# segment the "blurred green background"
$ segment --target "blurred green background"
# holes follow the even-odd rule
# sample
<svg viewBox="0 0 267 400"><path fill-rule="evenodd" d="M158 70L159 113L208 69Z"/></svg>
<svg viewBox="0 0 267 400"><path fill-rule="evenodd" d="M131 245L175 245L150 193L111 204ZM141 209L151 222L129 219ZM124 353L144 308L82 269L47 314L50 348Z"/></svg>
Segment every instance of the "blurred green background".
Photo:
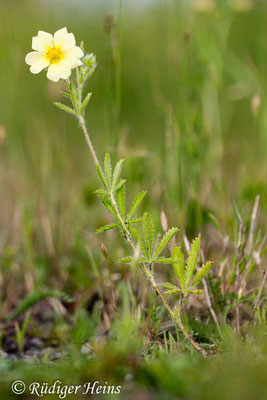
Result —
<svg viewBox="0 0 267 400"><path fill-rule="evenodd" d="M267 189L266 185L267 105L267 2L247 0L72 0L0 0L0 184L1 192L0 223L0 253L1 319L29 292L49 288L58 289L87 300L97 294L102 302L97 311L106 307L104 300L116 286L122 311L133 309L141 315L140 307L153 304L141 276L117 264L116 260L124 254L120 239L111 233L106 236L93 236L94 231L108 220L93 192L98 186L93 164L76 121L56 108L52 101L65 101L59 92L64 86L47 81L44 73L32 75L24 60L31 47L31 39L40 29L52 33L65 26L74 33L78 43L83 39L87 52L96 54L98 66L88 85L93 94L87 113L88 128L100 159L109 150L115 160L118 156L126 159L123 177L127 178L128 200L139 190L148 190L145 204L160 223L159 214L163 209L170 224L180 227L179 241L184 231L191 238L198 232L203 233L204 243L212 248L215 265L223 265L222 245L215 242L212 223L223 237L237 238L237 221L232 202L237 204L245 223L249 221L255 196L260 195L259 229L266 223ZM157 391L145 394L141 399L160 398L201 398L246 399L238 390L238 383L246 376L255 378L247 382L248 398L253 398L257 390L255 371L263 371L266 360L259 357L254 363L254 355L264 351L249 346L248 355L251 363L243 362L240 372L232 386L234 392L219 393L215 384L211 397L206 397L211 385L206 375L198 376L201 367L216 380L220 369L225 368L226 376L221 376L220 387L231 381L224 363L231 366L230 371L238 369L241 351L232 359L218 359L215 370L211 360L197 361L182 358L166 362L167 373L164 377L164 364L157 363L138 372L140 381L152 386L162 378ZM77 327L70 333L60 332L59 336L65 346L71 341L83 342L93 329L96 320L83 316L82 311L77 317ZM105 367L109 372L113 361L125 368L121 356L116 349L103 349L102 360L109 355L101 373L105 378ZM178 389L173 374L176 364L185 374ZM80 378L84 367L91 371L89 363L77 367ZM7 361L2 367L8 376L12 368ZM123 344L127 347L130 333L126 330ZM259 374L259 397L262 393L263 380ZM64 375L69 366L60 366L58 371ZM121 381L123 374L120 369L116 378ZM198 378L202 386L196 391Z"/></svg>
<svg viewBox="0 0 267 400"><path fill-rule="evenodd" d="M100 157L107 150L127 158L128 180L135 185L142 184L152 192L153 201L172 209L172 220L184 227L194 219L201 226L206 209L210 209L226 223L234 198L242 205L252 201L257 193L261 194L261 205L266 206L266 191L264 179L266 175L266 131L267 117L265 88L267 83L266 32L267 4L262 1L179 1L165 0L149 2L135 1L36 1L24 0L23 2L1 1L0 27L1 103L0 113L1 133L1 184L2 195L0 217L5 223L17 204L38 204L60 217L55 208L57 203L81 214L80 192L85 185L95 187L95 174L81 134L72 119L56 110L51 100L58 100L60 84L56 85L47 80L44 73L33 77L24 61L25 54L31 50L31 38L41 29L51 33L64 26L74 33L78 42L84 40L87 51L96 53L99 68L91 80L89 89L94 94L87 114L88 126ZM196 230L195 226L188 226L189 232ZM90 222L90 229L94 230L94 222Z"/></svg>

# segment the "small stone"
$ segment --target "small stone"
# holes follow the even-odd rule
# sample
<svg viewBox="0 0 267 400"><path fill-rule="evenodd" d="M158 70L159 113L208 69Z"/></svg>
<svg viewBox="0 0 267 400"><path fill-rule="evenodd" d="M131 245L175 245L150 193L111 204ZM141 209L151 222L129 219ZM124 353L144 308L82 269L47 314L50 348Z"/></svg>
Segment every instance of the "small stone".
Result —
<svg viewBox="0 0 267 400"><path fill-rule="evenodd" d="M91 353L92 350L90 345L88 344L90 343L88 343L84 344L81 348L81 354L87 354Z"/></svg>
<svg viewBox="0 0 267 400"><path fill-rule="evenodd" d="M134 376L133 375L129 373L128 375L127 373L124 379L126 381L130 381L134 379Z"/></svg>

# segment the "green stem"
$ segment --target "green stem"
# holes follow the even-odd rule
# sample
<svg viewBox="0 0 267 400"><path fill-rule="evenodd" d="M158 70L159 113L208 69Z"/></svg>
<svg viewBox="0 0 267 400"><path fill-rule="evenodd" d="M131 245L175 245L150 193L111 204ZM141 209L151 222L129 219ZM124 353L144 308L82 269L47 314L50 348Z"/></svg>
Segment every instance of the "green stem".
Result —
<svg viewBox="0 0 267 400"><path fill-rule="evenodd" d="M181 310L183 301L183 298L181 298L179 302L178 307L179 311L177 316L176 317L173 313L173 318L178 326L179 326L181 330L185 336L191 343L194 348L198 351L204 355L206 355L207 354L205 350L194 341L194 340L187 331L185 327L182 322L180 315Z"/></svg>
<svg viewBox="0 0 267 400"><path fill-rule="evenodd" d="M197 344L189 334L184 326L181 321L180 316L177 319L176 317L171 309L162 292L155 280L153 275L144 263L139 263L141 269L149 281L160 298L165 307L173 321L179 326L183 333L190 342L195 349L203 354L205 353L203 349ZM110 200L122 229L126 237L128 242L132 248L135 253L137 249L131 234L128 229L122 217L120 212L113 192L110 192ZM90 151L96 166L100 165L95 151L88 132L86 126L85 120L82 114L78 114L78 119L84 135L88 147ZM81 105L81 99L79 95L79 110ZM77 83L79 87L79 83L77 82Z"/></svg>
<svg viewBox="0 0 267 400"><path fill-rule="evenodd" d="M84 135L85 139L94 161L95 165L98 166L99 164L98 157L97 159L96 153L93 146L88 132L86 126L84 118L82 115L78 115L78 119Z"/></svg>
<svg viewBox="0 0 267 400"><path fill-rule="evenodd" d="M203 354L206 354L204 350L199 346L189 334L181 321L180 314L178 319L174 314L164 296L161 290L157 284L152 274L146 267L144 263L139 263L140 266L145 275L146 276L156 292L159 296L166 309L174 322L178 325L185 336L190 342L195 349ZM115 199L113 194L110 194L110 198L115 212L129 243L134 251L135 253L136 249L135 244L127 227L124 222L119 210ZM181 301L178 308L181 309Z"/></svg>

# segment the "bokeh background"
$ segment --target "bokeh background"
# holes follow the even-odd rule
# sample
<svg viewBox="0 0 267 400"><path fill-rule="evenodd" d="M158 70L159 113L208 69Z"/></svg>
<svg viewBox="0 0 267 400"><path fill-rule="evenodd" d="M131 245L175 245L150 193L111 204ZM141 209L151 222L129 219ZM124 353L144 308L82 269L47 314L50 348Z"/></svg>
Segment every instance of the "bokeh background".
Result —
<svg viewBox="0 0 267 400"><path fill-rule="evenodd" d="M260 196L258 227L261 232L266 222L267 190L266 182L267 108L267 1L261 0L0 0L0 256L1 318L5 318L27 294L48 289L62 290L75 298L82 299L90 314L97 302L96 310L104 311L107 325L113 299L105 302L105 295L116 292L123 310L135 309L137 313L148 304L153 304L146 286L139 274L119 265L116 260L125 254L124 243L113 233L95 236L94 231L108 220L93 192L98 186L95 169L76 121L56 108L52 101L66 101L59 92L64 88L62 83L55 84L47 80L44 72L36 76L31 74L24 60L31 47L31 39L40 29L52 33L65 26L74 33L78 43L83 39L87 53L96 53L98 66L87 87L93 94L86 116L90 133L100 159L110 150L114 161L118 156L126 159L123 175L127 180L128 202L139 189L149 191L143 207L153 212L160 230L160 212L164 210L169 226L179 226L178 239L182 241L183 233L190 239L200 231L204 245L209 248L217 266L223 264L222 244L217 242L215 231L225 239L237 240L238 230L237 207L245 223L249 222L256 194ZM243 366L232 386L235 399L249 397L249 392L240 394L237 387L241 378L254 376L247 389L254 395L263 382L264 359L258 369L245 357L240 365L240 352L218 381L223 362L218 360L216 367L205 364L206 370L220 386L214 385L211 397L229 398L225 382L231 383L232 372ZM170 372L189 364L182 391L175 392L174 384L175 376L165 374L164 364L155 364L152 379L162 379L160 399L164 398L164 387L187 398L204 398L211 389L204 376L198 376L197 372L203 365L201 360L192 374L190 362L177 360L170 367ZM61 320L56 336L64 345L73 340L80 344L100 321L82 312L76 318L77 326L71 333L62 328ZM127 347L129 333L126 328L122 342ZM104 354L105 368L109 369L111 364ZM196 390L200 380L203 384L203 392ZM7 343L5 350L12 348L13 342ZM67 374L60 366L58 373ZM116 363L124 363L119 355ZM148 369L145 376L153 373Z"/></svg>
<svg viewBox="0 0 267 400"><path fill-rule="evenodd" d="M267 120L265 87L267 82L266 33L267 6L264 1L237 0L221 1L204 0L190 1L108 1L81 0L77 1L2 1L0 18L1 106L0 110L1 140L1 221L8 230L14 210L32 210L39 206L52 217L53 229L60 229L60 218L69 211L71 226L75 220L75 213L82 214L81 196L85 189L95 188L95 173L80 132L70 117L63 115L52 105L52 101L60 99L61 84L55 85L47 80L44 73L33 77L24 62L25 54L31 49L31 39L39 29L52 32L63 26L74 32L78 42L84 40L87 52L95 52L99 67L89 85L93 95L87 115L88 126L100 157L108 150L127 158L127 175L130 185L142 186L151 191L150 201L171 209L171 219L192 233L200 227L208 211L222 217L222 223L226 225L234 198L240 206L250 206L256 194L261 194L261 206L266 205L266 191L264 179L266 175L266 128ZM97 223L95 213L86 212L81 218L91 231Z"/></svg>

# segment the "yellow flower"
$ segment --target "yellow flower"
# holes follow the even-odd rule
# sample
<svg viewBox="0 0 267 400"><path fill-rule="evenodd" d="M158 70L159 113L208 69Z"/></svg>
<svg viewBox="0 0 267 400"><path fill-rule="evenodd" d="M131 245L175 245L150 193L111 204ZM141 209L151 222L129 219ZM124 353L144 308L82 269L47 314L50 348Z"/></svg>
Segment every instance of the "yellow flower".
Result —
<svg viewBox="0 0 267 400"><path fill-rule="evenodd" d="M82 63L80 59L84 55L82 50L76 44L75 38L73 34L68 32L66 28L62 28L53 35L43 31L39 31L37 36L33 37L32 42L32 49L36 51L31 52L26 55L25 62L30 66L30 70L34 75L40 72L45 68L47 68L47 78L54 82L58 82L59 79L67 79L70 77L72 69L81 65Z"/></svg>

